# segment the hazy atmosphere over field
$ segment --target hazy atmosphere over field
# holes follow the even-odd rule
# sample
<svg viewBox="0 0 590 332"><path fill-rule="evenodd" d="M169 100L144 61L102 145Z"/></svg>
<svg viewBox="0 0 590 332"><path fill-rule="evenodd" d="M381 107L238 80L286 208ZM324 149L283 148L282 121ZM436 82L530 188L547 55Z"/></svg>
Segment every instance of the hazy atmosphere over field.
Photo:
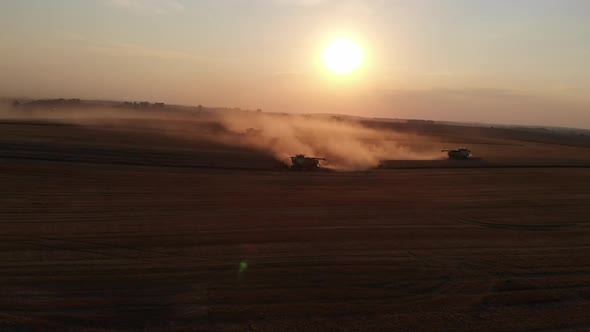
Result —
<svg viewBox="0 0 590 332"><path fill-rule="evenodd" d="M168 103L226 106L289 112L340 113L369 116L590 127L590 68L587 64L590 54L590 0L557 1L543 0L499 1L464 0L448 1L398 0L89 0L21 0L0 2L0 95L11 97L56 97L160 101ZM362 67L352 75L342 77L329 72L322 64L322 50L332 39L350 37L363 47L365 60Z"/></svg>

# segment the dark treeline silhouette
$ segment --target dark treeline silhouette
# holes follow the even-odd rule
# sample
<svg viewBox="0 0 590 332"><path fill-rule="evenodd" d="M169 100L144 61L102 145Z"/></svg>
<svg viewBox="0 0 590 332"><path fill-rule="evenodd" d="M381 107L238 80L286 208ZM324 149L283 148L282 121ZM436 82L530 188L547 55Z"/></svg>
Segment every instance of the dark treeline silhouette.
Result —
<svg viewBox="0 0 590 332"><path fill-rule="evenodd" d="M34 100L27 102L21 102L16 99L13 103L13 107L28 106L48 107L79 106L83 102L79 99L68 99L60 98L58 99L44 99Z"/></svg>
<svg viewBox="0 0 590 332"><path fill-rule="evenodd" d="M100 100L92 100L70 99L61 98L57 99L47 99L9 98L0 99L0 104L12 105L16 109L27 110L42 109L46 109L50 110L57 109L76 108L81 110L86 109L96 109L113 108L126 109L149 110L184 111L211 112L220 111L250 112L256 112L260 113L264 111L260 108L252 110L235 107L206 107L200 104L196 106L172 105L166 104L162 102L157 102L153 103L146 101L122 101Z"/></svg>
<svg viewBox="0 0 590 332"><path fill-rule="evenodd" d="M124 107L140 109L148 109L152 108L161 109L165 108L165 104L163 103L152 103L154 104L145 101L139 102L134 102L126 101L122 103Z"/></svg>
<svg viewBox="0 0 590 332"><path fill-rule="evenodd" d="M117 107L141 109L163 109L167 107L163 102L151 103L146 101L136 102L125 101L123 102L95 101L83 101L79 99L68 99L60 98L58 99L48 99L26 100L20 100L16 99L12 101L12 105L16 108L20 107L27 108L52 108L75 107Z"/></svg>

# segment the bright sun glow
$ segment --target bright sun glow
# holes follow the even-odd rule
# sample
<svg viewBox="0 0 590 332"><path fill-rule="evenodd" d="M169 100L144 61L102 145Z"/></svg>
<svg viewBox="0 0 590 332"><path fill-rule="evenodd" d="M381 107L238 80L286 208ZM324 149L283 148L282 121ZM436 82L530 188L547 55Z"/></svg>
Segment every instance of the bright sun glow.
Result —
<svg viewBox="0 0 590 332"><path fill-rule="evenodd" d="M325 66L333 73L340 75L350 74L359 68L363 63L363 51L361 46L353 41L348 39L337 39L328 44L324 51L323 58Z"/></svg>

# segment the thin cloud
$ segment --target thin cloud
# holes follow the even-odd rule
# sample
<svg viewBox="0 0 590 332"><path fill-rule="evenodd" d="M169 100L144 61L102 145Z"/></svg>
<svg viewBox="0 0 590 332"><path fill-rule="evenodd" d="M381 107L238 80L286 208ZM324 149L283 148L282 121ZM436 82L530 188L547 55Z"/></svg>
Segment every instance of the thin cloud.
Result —
<svg viewBox="0 0 590 332"><path fill-rule="evenodd" d="M96 44L90 47L91 50L111 56L147 57L174 60L184 60L201 61L202 59L189 53L181 51L164 49L152 48L134 44L124 43L104 43L100 44Z"/></svg>
<svg viewBox="0 0 590 332"><path fill-rule="evenodd" d="M295 71L282 71L278 72L275 72L273 76L276 77L282 78L283 77L300 77L305 76L304 73Z"/></svg>
<svg viewBox="0 0 590 332"><path fill-rule="evenodd" d="M106 0L107 4L113 7L121 9L138 13L161 15L175 12L179 12L184 10L184 5L178 0Z"/></svg>
<svg viewBox="0 0 590 332"><path fill-rule="evenodd" d="M331 0L265 0L268 2L279 5L303 6L314 6L326 3L330 1Z"/></svg>

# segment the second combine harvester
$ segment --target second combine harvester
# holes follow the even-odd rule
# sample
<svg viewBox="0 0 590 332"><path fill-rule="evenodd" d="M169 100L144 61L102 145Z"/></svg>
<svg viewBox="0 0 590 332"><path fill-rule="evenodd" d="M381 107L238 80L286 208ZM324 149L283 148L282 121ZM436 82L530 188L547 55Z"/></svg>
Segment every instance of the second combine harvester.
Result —
<svg viewBox="0 0 590 332"><path fill-rule="evenodd" d="M450 160L451 159L467 159L471 156L471 152L470 150L466 148L460 147L461 148L453 149L445 149L440 152L446 152Z"/></svg>

